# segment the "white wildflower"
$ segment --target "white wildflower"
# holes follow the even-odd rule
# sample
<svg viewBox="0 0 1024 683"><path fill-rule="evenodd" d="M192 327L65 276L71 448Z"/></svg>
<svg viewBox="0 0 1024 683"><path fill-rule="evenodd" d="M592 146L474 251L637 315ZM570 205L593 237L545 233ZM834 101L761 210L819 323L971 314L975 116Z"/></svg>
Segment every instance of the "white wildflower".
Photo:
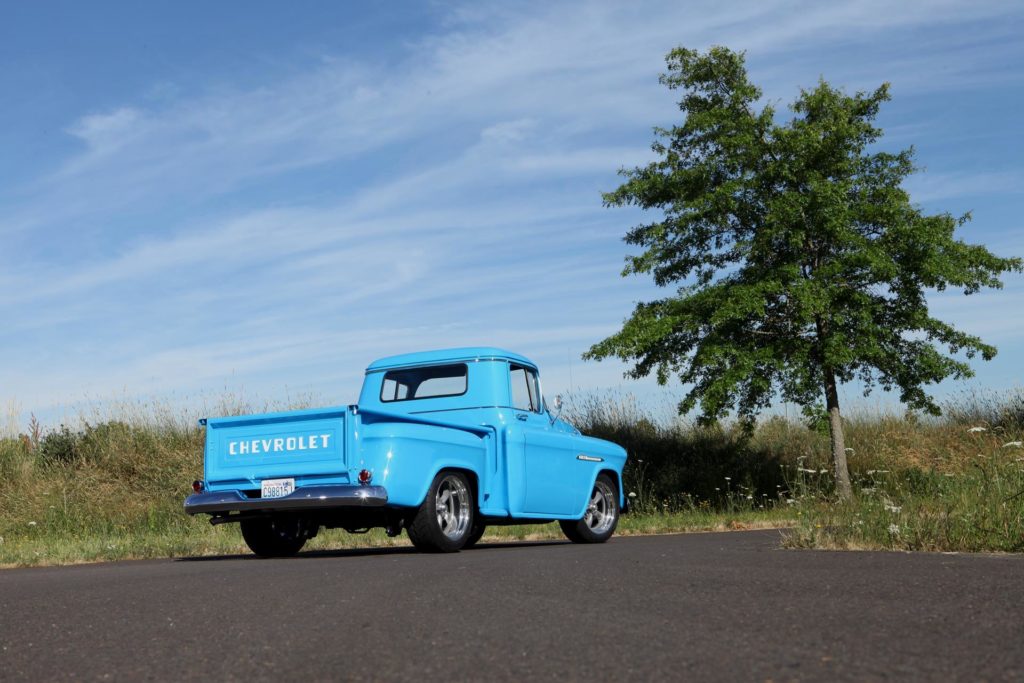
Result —
<svg viewBox="0 0 1024 683"><path fill-rule="evenodd" d="M968 433L976 433L988 431L985 427L977 426L976 427L972 427L968 429Z"/></svg>
<svg viewBox="0 0 1024 683"><path fill-rule="evenodd" d="M1020 448L1024 446L1024 442L1020 441L1012 441L1010 442L1004 443L1002 447L1005 448L1009 447Z"/></svg>
<svg viewBox="0 0 1024 683"><path fill-rule="evenodd" d="M752 500L753 498L753 496L751 495L747 495L746 498L748 500Z"/></svg>
<svg viewBox="0 0 1024 683"><path fill-rule="evenodd" d="M786 501L786 503L790 505L794 505L796 502L797 501L791 498L787 498Z"/></svg>
<svg viewBox="0 0 1024 683"><path fill-rule="evenodd" d="M889 533L894 535L898 535L900 533L900 529L899 525L895 524L890 524L888 528Z"/></svg>
<svg viewBox="0 0 1024 683"><path fill-rule="evenodd" d="M890 503L884 504L884 509L894 514L898 514L901 510L901 506L897 506Z"/></svg>
<svg viewBox="0 0 1024 683"><path fill-rule="evenodd" d="M731 481L731 477L726 476L726 477L723 478L727 481Z"/></svg>
<svg viewBox="0 0 1024 683"><path fill-rule="evenodd" d="M637 496L636 492L630 492L628 495L629 498L636 498Z"/></svg>

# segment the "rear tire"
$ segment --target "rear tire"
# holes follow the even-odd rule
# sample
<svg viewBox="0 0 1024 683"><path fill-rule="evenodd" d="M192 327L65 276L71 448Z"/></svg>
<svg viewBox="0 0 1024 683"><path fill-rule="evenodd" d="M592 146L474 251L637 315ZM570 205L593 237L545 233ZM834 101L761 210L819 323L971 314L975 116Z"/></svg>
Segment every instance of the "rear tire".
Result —
<svg viewBox="0 0 1024 683"><path fill-rule="evenodd" d="M272 517L248 519L240 522L243 539L255 555L266 558L293 556L299 552L310 535L307 524L301 517L290 517L272 516Z"/></svg>
<svg viewBox="0 0 1024 683"><path fill-rule="evenodd" d="M407 533L414 546L423 552L456 552L466 545L473 528L475 502L471 493L472 489L462 473L448 471L438 473L432 482L425 499L407 526Z"/></svg>
<svg viewBox="0 0 1024 683"><path fill-rule="evenodd" d="M597 478L589 500L587 510L581 520L561 520L559 523L565 536L574 543L603 543L613 535L619 518L619 507L617 487L611 477L602 473Z"/></svg>

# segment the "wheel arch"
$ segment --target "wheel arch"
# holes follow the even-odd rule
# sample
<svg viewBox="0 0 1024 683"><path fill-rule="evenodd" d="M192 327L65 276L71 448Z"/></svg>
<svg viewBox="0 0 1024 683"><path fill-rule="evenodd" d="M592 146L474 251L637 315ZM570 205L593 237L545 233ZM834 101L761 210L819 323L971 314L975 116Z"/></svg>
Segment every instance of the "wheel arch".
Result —
<svg viewBox="0 0 1024 683"><path fill-rule="evenodd" d="M439 475L446 472L453 472L465 475L470 486L475 507L474 514L479 514L479 510L481 506L479 483L479 476L475 471L468 467L456 465L438 467L431 479L431 481ZM423 499L426 500L426 495L429 495L429 488Z"/></svg>
<svg viewBox="0 0 1024 683"><path fill-rule="evenodd" d="M595 475L594 482L602 474L608 475L617 489L619 507L621 512L628 512L628 503L624 493L624 488L622 482L620 473L612 469L605 468L598 471Z"/></svg>

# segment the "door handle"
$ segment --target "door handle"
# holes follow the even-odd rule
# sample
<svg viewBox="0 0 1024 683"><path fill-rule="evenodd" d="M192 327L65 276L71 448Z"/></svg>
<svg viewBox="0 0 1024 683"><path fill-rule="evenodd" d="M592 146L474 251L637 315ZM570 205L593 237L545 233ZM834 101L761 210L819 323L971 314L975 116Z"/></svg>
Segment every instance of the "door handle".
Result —
<svg viewBox="0 0 1024 683"><path fill-rule="evenodd" d="M528 419L528 415L524 413L517 413L515 418L521 421L525 421Z"/></svg>

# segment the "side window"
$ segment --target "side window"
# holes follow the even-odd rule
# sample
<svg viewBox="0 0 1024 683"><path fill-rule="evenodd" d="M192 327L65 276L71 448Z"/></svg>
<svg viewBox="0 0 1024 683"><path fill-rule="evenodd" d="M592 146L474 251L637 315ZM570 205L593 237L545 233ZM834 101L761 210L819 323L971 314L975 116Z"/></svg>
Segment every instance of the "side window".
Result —
<svg viewBox="0 0 1024 683"><path fill-rule="evenodd" d="M539 412L540 408L539 392L536 371L525 367L516 365L510 365L510 380L513 408L526 411Z"/></svg>

